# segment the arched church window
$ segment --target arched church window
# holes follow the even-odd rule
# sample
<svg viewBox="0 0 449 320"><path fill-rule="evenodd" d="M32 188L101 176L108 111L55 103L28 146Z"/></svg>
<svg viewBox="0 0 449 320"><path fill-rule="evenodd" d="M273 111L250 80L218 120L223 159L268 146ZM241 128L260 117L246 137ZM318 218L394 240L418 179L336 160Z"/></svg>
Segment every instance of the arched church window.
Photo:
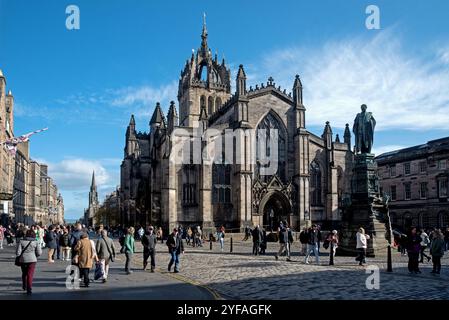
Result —
<svg viewBox="0 0 449 320"><path fill-rule="evenodd" d="M215 106L216 110L217 110L221 107L222 103L221 98L217 97L216 99Z"/></svg>
<svg viewBox="0 0 449 320"><path fill-rule="evenodd" d="M182 173L183 178L182 201L183 205L196 205L197 203L197 196L196 198L197 193L196 186L197 186L196 181L196 167L193 165L188 164L190 165L184 165L183 168L183 175Z"/></svg>
<svg viewBox="0 0 449 320"><path fill-rule="evenodd" d="M277 175L283 182L286 182L286 131L283 124L276 115L270 112L262 119L257 128L256 137L256 164L257 162L256 174L259 179L264 182L268 182L273 175Z"/></svg>
<svg viewBox="0 0 449 320"><path fill-rule="evenodd" d="M310 182L311 202L312 206L321 206L322 204L322 183L321 179L322 175L321 170L319 164L315 161L313 161L310 165Z"/></svg>
<svg viewBox="0 0 449 320"><path fill-rule="evenodd" d="M216 204L221 203L231 203L231 165L222 163L214 163L212 167L213 190L212 199L212 203Z"/></svg>
<svg viewBox="0 0 449 320"><path fill-rule="evenodd" d="M214 101L213 97L209 97L208 100L208 115L210 115L214 113L215 112L214 105Z"/></svg>
<svg viewBox="0 0 449 320"><path fill-rule="evenodd" d="M208 78L208 69L207 65L203 65L200 67L199 80L202 81L207 82Z"/></svg>
<svg viewBox="0 0 449 320"><path fill-rule="evenodd" d="M202 108L206 108L207 111L206 104L206 98L203 94L203 96L201 96L200 101L200 107L199 111L200 113Z"/></svg>

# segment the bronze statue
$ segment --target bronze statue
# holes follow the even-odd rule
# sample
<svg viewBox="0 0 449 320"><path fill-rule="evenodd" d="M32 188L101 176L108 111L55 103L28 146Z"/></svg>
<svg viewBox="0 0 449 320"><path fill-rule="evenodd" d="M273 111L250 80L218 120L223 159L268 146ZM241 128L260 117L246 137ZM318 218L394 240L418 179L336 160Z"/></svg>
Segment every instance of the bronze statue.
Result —
<svg viewBox="0 0 449 320"><path fill-rule="evenodd" d="M357 115L354 121L353 132L355 136L355 145L356 153L360 153L364 154L371 153L373 143L374 131L376 122L371 112L366 112L367 106L364 104L361 106L362 112Z"/></svg>

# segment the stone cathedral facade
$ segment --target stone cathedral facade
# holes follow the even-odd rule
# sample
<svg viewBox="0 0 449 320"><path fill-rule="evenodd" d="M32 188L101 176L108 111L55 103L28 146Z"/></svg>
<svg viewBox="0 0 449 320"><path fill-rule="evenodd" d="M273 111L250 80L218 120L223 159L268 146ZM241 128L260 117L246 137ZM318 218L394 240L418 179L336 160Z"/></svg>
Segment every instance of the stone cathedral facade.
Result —
<svg viewBox="0 0 449 320"><path fill-rule="evenodd" d="M179 114L175 102L171 102L166 118L158 102L150 121L148 133L137 132L133 115L127 128L123 162L121 168L120 207L122 223L127 225L150 224L163 226L166 230L177 225L199 225L207 229L222 225L228 228L242 228L259 224L268 229L277 226L280 220L285 220L298 229L316 222L331 227L341 220L340 207L346 195L350 194L350 179L354 155L351 149L351 133L347 124L342 140L333 134L330 124L326 121L321 137L309 132L306 127L306 108L303 102L303 88L299 76L292 77L292 92L288 93L276 85L271 76L266 83L250 87L246 86L246 76L243 66L239 67L234 92L231 86L230 70L225 61L213 56L208 45L208 33L204 23L201 46L186 62L179 81L178 98ZM231 135L231 155L217 154L202 157L208 141L229 141L214 137ZM273 158L275 153L276 170L263 170L267 165L267 158ZM172 161L173 153L182 154L183 162ZM180 135L185 137L182 149L174 138ZM261 136L256 134L255 143L250 137L251 132L264 132ZM276 147L270 149L270 139L276 139Z"/></svg>

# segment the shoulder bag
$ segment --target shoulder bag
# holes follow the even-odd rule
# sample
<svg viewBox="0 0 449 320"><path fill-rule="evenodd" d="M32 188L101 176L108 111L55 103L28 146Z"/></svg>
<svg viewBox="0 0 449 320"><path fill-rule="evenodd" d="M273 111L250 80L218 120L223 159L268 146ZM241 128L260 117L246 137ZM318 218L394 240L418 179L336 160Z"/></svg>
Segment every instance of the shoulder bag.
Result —
<svg viewBox="0 0 449 320"><path fill-rule="evenodd" d="M21 265L22 267L22 262L20 262L21 259L23 255L27 249L30 245L32 241L29 241L29 242L26 246L22 251L20 255L15 258L15 265L20 267Z"/></svg>

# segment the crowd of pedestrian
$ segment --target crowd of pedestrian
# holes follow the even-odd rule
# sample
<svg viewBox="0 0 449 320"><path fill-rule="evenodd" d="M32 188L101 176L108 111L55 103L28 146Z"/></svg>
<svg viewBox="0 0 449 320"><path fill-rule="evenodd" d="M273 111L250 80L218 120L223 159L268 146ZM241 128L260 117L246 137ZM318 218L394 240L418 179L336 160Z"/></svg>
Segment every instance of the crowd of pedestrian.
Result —
<svg viewBox="0 0 449 320"><path fill-rule="evenodd" d="M81 285L87 288L91 283L90 272L94 268L94 281L107 282L110 266L117 254L113 238L119 238L120 251L125 257L124 271L128 275L132 274L133 256L136 252L135 242L140 241L143 247L143 271L150 264L150 272L156 272L156 250L158 243L164 244L162 227L145 226L130 227L125 229L119 226L111 228L100 225L96 229L88 228L79 223L72 225L51 225L47 226L35 225L29 227L23 224L0 226L0 250L5 239L8 246L16 246L16 265L21 266L23 291L32 294L33 279L38 257L42 255L43 249L47 249L46 259L49 264L54 264L56 260L70 261L71 265L78 267ZM419 264L433 262L432 274L441 274L441 259L449 247L449 229L444 232L438 229L424 230L412 226L406 234L394 231L395 239L394 244L402 254L409 256L408 269L411 274L420 274ZM287 261L291 261L295 233L286 221L280 221L278 229L268 234L259 224L252 228L245 226L243 242L252 239L252 255L265 255L269 239L279 242L279 249L275 254L276 261L284 254ZM299 233L300 255L304 255L304 263L309 265L311 256L315 256L315 263L320 265L320 248L329 249L329 255L334 259L339 243L338 230L333 230L323 237L320 226L315 224L308 228L303 228ZM166 244L170 259L167 270L171 272L173 265L175 274L180 271L180 259L184 251L184 244L194 247L201 247L206 239L200 226L177 226L166 238ZM367 250L371 238L361 226L355 236L355 244L356 260L360 266L366 263ZM226 232L224 225L216 229L216 234L209 233L209 241L219 241L220 251L224 252Z"/></svg>

